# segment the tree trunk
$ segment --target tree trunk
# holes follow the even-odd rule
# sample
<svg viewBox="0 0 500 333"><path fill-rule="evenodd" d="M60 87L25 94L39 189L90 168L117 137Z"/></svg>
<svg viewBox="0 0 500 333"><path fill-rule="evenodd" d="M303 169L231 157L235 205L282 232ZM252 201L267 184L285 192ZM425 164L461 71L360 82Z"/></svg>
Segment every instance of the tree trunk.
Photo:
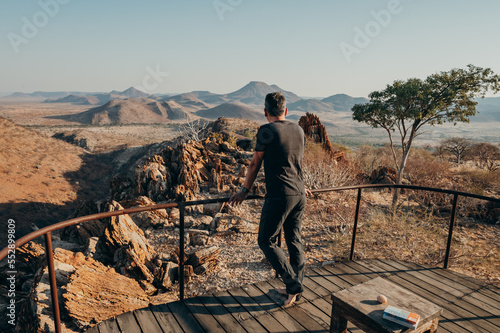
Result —
<svg viewBox="0 0 500 333"><path fill-rule="evenodd" d="M404 149L403 154L401 162L399 169L398 176L396 181L396 185L402 184L401 183L403 178L403 174L409 154L409 149ZM393 216L394 216L396 212L397 204L399 198L400 190L399 188L395 188L394 195L393 193L392 207L391 205L392 209Z"/></svg>

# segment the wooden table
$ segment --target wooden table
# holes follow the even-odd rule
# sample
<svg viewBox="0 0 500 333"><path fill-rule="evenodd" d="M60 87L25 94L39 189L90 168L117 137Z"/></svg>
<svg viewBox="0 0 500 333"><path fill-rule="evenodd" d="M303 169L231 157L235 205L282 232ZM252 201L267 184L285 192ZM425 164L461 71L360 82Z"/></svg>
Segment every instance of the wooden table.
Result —
<svg viewBox="0 0 500 333"><path fill-rule="evenodd" d="M349 321L361 329L367 332L435 332L438 326L439 318L443 311L440 307L411 292L404 289L385 279L379 277L332 294L332 311L330 333L347 333L347 321ZM382 318L384 310L388 305L390 305L410 311L419 315L421 318L416 330L410 329L398 324ZM387 297L387 303L381 304L377 302L377 295L383 295Z"/></svg>

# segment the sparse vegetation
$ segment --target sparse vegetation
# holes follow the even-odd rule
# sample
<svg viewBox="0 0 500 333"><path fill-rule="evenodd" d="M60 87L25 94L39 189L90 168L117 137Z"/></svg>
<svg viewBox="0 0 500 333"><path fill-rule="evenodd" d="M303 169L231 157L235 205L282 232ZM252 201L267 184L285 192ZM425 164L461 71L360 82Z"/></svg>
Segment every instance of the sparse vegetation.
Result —
<svg viewBox="0 0 500 333"><path fill-rule="evenodd" d="M442 141L440 147L441 145L442 150L449 152L455 156L455 163L460 164L464 155L472 148L473 144L472 140L464 138L458 137L454 137Z"/></svg>
<svg viewBox="0 0 500 333"><path fill-rule="evenodd" d="M494 74L492 70L469 65L466 69L453 69L449 71L431 75L424 80L413 78L403 81L397 80L383 90L370 93L370 102L363 104L357 104L352 108L354 120L367 123L374 128L384 128L388 134L395 168L397 172L397 184L401 184L409 154L415 137L421 133L421 128L426 125L434 125L446 123L469 122L469 118L475 115L477 102L473 98L484 97L488 89L497 93L500 89L500 76ZM395 212L399 191L395 189L393 198L392 207ZM393 138L394 131L400 140L400 145L397 150ZM396 150L400 151L399 157Z"/></svg>
<svg viewBox="0 0 500 333"><path fill-rule="evenodd" d="M313 142L311 139L307 138L303 163L304 180L307 188L314 189L327 188L352 184L356 178L355 174L352 169L347 163L345 164L336 163L330 156L326 154L321 144Z"/></svg>
<svg viewBox="0 0 500 333"><path fill-rule="evenodd" d="M180 124L178 129L179 131L180 137L187 141L188 140L199 141L203 139L203 134L208 126L209 122L205 120L197 119L199 120L192 120L188 115L186 123Z"/></svg>

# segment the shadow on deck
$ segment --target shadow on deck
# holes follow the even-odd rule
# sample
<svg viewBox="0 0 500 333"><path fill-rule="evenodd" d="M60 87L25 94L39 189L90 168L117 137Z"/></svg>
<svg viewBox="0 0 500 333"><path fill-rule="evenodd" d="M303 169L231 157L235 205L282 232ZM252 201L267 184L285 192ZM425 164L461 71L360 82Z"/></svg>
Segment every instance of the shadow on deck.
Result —
<svg viewBox="0 0 500 333"><path fill-rule="evenodd" d="M206 296L201 296L128 312L100 323L86 332L93 333L182 332L328 332L330 326L331 304L331 293L362 283L379 276L417 294L443 308L444 312L440 319L438 332L500 332L500 288L452 271L445 269L391 260L359 260L342 262L314 269L309 269L304 280L305 289L302 299L290 308L281 308L285 298L273 290L277 287L283 287L278 278L240 287ZM362 332L349 323L348 332Z"/></svg>

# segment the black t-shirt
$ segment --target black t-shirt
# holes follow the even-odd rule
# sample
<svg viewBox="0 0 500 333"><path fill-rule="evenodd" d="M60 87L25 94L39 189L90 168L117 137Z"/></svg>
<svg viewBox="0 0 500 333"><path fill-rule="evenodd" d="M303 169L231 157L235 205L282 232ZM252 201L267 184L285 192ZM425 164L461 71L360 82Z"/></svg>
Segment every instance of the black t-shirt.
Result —
<svg viewBox="0 0 500 333"><path fill-rule="evenodd" d="M302 172L302 161L304 150L305 137L302 128L297 124L287 121L277 121L260 126L257 136L256 151L264 151L264 168L267 194L266 192L266 197L279 197L305 194Z"/></svg>

